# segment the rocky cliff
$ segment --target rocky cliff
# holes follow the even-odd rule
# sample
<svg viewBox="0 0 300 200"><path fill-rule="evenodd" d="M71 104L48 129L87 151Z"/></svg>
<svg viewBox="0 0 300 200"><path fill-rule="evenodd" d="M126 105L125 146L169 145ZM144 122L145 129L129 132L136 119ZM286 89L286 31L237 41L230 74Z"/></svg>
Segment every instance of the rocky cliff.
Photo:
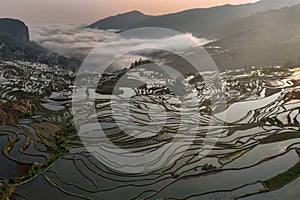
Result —
<svg viewBox="0 0 300 200"><path fill-rule="evenodd" d="M0 32L7 34L15 38L17 38L24 41L30 41L28 28L25 24L25 23L19 20L15 19L6 18L2 18L1 20L0 18Z"/></svg>

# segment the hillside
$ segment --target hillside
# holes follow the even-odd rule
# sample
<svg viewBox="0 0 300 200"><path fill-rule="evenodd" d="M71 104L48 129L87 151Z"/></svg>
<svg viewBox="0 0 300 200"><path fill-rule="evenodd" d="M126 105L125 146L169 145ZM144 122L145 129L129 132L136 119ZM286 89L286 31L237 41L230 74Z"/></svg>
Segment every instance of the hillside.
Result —
<svg viewBox="0 0 300 200"><path fill-rule="evenodd" d="M218 34L221 28L232 21L237 19L250 16L252 14L268 10L281 8L287 6L292 6L300 3L300 0L263 0L259 2L240 5L227 5L203 9L196 9L188 10L176 13L157 16L153 16L145 15L137 11L130 12L102 19L89 26L89 28L108 29L118 29L122 31L134 28L145 27L161 27L168 28L184 32L190 32L199 37L204 37L210 39L214 39L218 37Z"/></svg>
<svg viewBox="0 0 300 200"><path fill-rule="evenodd" d="M223 36L222 39L206 45L206 48L220 67L225 69L232 68L238 68L255 65L299 65L300 57L300 23L298 19L300 18L300 5L293 7L259 13L246 18L240 19L232 22L226 27L221 30L219 34Z"/></svg>

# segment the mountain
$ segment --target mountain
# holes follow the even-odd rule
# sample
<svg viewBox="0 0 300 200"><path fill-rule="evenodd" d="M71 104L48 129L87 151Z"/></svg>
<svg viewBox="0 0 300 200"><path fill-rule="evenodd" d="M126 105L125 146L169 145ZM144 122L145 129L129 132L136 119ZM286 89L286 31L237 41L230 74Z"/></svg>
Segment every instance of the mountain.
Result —
<svg viewBox="0 0 300 200"><path fill-rule="evenodd" d="M141 21L153 18L152 16L148 16L138 11L132 11L130 12L129 12L106 18L105 20L101 20L90 25L89 28L97 28L106 30L109 29L114 29L125 30L131 27L129 25L137 23Z"/></svg>
<svg viewBox="0 0 300 200"><path fill-rule="evenodd" d="M28 27L22 21L13 19L0 19L0 61L3 60L7 61L16 60L26 61L33 62L37 62L49 65L59 65L63 67L75 70L79 67L81 63L78 59L65 57L51 52L43 47L40 46L34 42L29 40Z"/></svg>
<svg viewBox="0 0 300 200"><path fill-rule="evenodd" d="M15 38L17 38L24 41L29 41L29 33L28 28L25 24L25 23L19 20L15 19L3 18L4 19L0 19L0 32L5 33Z"/></svg>
<svg viewBox="0 0 300 200"><path fill-rule="evenodd" d="M48 54L48 51L42 47L33 42L29 41L25 41L21 39L13 37L10 35L4 32L0 32L0 45L1 43L0 58L1 60L5 59L6 60L20 59L28 61L36 60L38 56L39 55L44 54Z"/></svg>
<svg viewBox="0 0 300 200"><path fill-rule="evenodd" d="M277 9L288 6L292 6L300 3L300 0L263 0L256 3L252 3L240 5L227 5L209 8L205 8L193 9L171 14L156 16L149 16L137 11L134 11L102 19L88 26L89 28L108 29L118 29L122 31L134 28L145 27L161 27L168 28L184 32L190 32L199 37L204 37L208 39L214 39L219 37L219 30L227 24L234 20L245 17L247 17L255 13L273 9Z"/></svg>
<svg viewBox="0 0 300 200"><path fill-rule="evenodd" d="M300 5L284 8L255 14L248 17L236 20L230 23L220 31L220 35L224 36L220 40L210 43L205 46L207 50L212 56L215 61L220 68L227 69L238 68L256 65L279 65L294 66L300 64L300 20Z"/></svg>

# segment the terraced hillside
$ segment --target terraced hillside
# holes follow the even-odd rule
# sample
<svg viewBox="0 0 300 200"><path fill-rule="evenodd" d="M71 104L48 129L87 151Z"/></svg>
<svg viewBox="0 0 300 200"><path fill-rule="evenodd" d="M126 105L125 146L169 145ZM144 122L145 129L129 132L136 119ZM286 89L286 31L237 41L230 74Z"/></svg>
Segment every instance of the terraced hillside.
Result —
<svg viewBox="0 0 300 200"><path fill-rule="evenodd" d="M257 67L228 71L221 74L221 83L225 90L223 97L218 96L220 89L207 85L211 81L204 82L201 77L210 77L212 81L217 76L213 72L187 76L180 84L184 86L192 85L188 94L184 94L179 98L166 88L166 83L170 88L175 82L163 78L147 68L132 69L120 72L122 76L115 74L108 74L99 84L99 88L106 81L119 82L148 80L146 85L136 88L131 85L122 84L118 89L124 93L109 94L107 89L94 91L84 87L74 89L74 93L89 93L91 97L83 102L72 102L84 106L91 103L95 106L97 118L106 136L91 138L72 134L70 107L70 83L68 73L57 69L31 63L8 62L0 64L5 72L1 80L1 90L3 105L11 101L18 102L20 98L30 100L30 108L27 114L17 117L14 123L0 126L2 155L0 173L4 192L12 192L12 197L19 199L181 199L223 199L250 198L261 198L253 194L259 193L265 198L271 198L275 195L294 198L298 191L293 189L299 182L299 158L297 153L299 145L299 126L300 72L299 68L289 69L278 67ZM125 173L112 168L97 159L83 145L81 141L103 142L108 138L119 148L128 150L133 153L149 153L164 147L175 138L185 138L184 142L178 143L177 149L185 149L182 155L168 165L149 172L133 173ZM127 112L122 96L129 90L134 91L130 104L130 119L136 126L129 126ZM80 126L85 127L94 126L89 119L93 117L89 112L82 112L80 119ZM226 106L209 106L212 98L227 99ZM167 154L150 164L156 165L174 159ZM28 72L18 76L12 70L26 68ZM182 111L179 105L186 98L188 106ZM204 142L211 152L202 155ZM215 145L209 148L214 138L218 138ZM115 151L108 146L104 149L109 152ZM184 131L180 131L180 124L184 123ZM114 114L113 107L120 111ZM167 115L166 122L160 119ZM33 66L40 70L30 70ZM10 88L15 83L14 89Z"/></svg>
<svg viewBox="0 0 300 200"><path fill-rule="evenodd" d="M2 153L0 157L1 163L0 169L1 185L1 197L9 196L16 186L25 182L34 177L37 173L42 171L57 159L68 151L67 145L69 134L73 131L71 123L71 114L68 109L70 106L68 96L71 92L69 87L70 83L70 72L64 70L58 67L50 67L44 64L16 61L0 62L0 94L1 98L0 113L0 142Z"/></svg>

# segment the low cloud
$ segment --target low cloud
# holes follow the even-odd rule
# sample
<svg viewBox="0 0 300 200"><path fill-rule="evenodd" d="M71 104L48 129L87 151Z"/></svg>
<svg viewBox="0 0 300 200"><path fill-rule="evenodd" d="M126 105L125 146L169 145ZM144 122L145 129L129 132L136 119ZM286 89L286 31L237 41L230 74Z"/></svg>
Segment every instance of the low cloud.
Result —
<svg viewBox="0 0 300 200"><path fill-rule="evenodd" d="M95 56L92 58L97 59L92 63L97 63L98 66L104 66L109 61L115 60L114 54L115 55L121 52L126 52L126 50L131 49L138 50L134 53L129 53L114 63L115 64L114 69L118 69L130 66L131 63L140 58L145 59L151 59L151 55L146 53L150 53L142 50L147 49L161 49L178 53L180 52L184 52L189 49L197 47L209 42L208 40L196 38L191 34L180 34L169 36L162 36L155 39L128 37L113 37L118 35L113 30L111 31L98 30L75 26L70 25L68 26L36 27L31 29L31 38L39 44L52 51L66 56L75 56L83 59L94 49L93 53L95 53L100 56ZM122 32L121 36L124 36Z"/></svg>
<svg viewBox="0 0 300 200"><path fill-rule="evenodd" d="M32 39L33 40L51 51L67 56L74 56L78 57L83 58L94 48L102 41L116 34L112 31L107 31L91 29L76 26L68 25L66 26L37 27L31 28L30 34Z"/></svg>
<svg viewBox="0 0 300 200"><path fill-rule="evenodd" d="M114 69L120 69L125 67L129 67L134 61L139 59L139 58L152 60L153 56L160 50L177 53L186 52L186 51L203 45L209 41L204 39L200 39L195 37L191 34L180 34L176 35L163 37L156 39L150 39L130 37L116 37L106 40L101 43L93 50L88 63L88 71L91 72L95 69L99 69L99 67L106 67L107 63L111 63L111 61L115 61L111 67ZM163 60L154 60L163 64ZM161 55L157 57L164 57ZM123 54L125 51L126 55Z"/></svg>

